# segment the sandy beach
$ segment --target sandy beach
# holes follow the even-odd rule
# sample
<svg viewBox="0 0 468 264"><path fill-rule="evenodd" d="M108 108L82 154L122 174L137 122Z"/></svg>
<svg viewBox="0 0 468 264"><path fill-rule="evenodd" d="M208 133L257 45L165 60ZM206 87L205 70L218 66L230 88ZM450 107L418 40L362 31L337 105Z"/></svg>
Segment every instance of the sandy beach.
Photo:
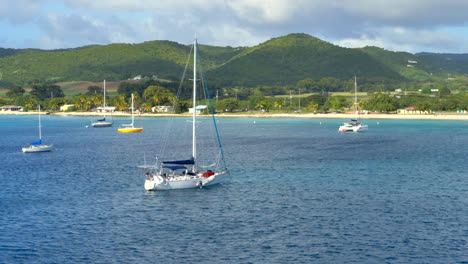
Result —
<svg viewBox="0 0 468 264"><path fill-rule="evenodd" d="M254 113L224 113L216 114L217 117L234 117L257 118L298 118L321 119L348 119L355 118L357 115L350 113L329 113L325 114L303 113ZM426 120L468 120L468 114L446 113L436 114L364 114L360 116L360 119L406 119L419 120L417 119ZM102 113L92 112L42 112L42 114L65 116L102 116ZM191 116L191 114L174 114L152 113L144 113L135 115L145 117L160 117L183 116ZM20 112L14 111L0 111L0 115L37 115L37 111ZM130 116L130 113L120 112L115 112L110 115L119 117L126 116Z"/></svg>

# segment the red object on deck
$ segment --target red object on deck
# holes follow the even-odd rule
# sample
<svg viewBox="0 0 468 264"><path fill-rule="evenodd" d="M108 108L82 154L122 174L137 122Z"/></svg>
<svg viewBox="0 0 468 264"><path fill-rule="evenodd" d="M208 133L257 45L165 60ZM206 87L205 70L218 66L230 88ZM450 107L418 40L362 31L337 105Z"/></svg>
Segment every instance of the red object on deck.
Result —
<svg viewBox="0 0 468 264"><path fill-rule="evenodd" d="M201 176L205 177L209 177L215 174L213 171L208 171L202 174L204 175Z"/></svg>

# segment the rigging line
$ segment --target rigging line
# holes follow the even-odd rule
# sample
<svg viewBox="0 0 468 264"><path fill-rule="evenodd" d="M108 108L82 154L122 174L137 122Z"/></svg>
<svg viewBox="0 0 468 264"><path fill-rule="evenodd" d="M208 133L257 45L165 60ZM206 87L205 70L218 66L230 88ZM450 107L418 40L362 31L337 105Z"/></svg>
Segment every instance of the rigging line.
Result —
<svg viewBox="0 0 468 264"><path fill-rule="evenodd" d="M203 82L204 86L204 88L206 91L207 96L210 108L212 119L215 128L218 144L221 154L224 167L227 169L226 162L225 163L224 153L220 139L218 127L216 121L214 114L214 109L211 98L209 96L209 92L207 83L206 82ZM203 65L201 62L201 56L199 56L201 72L202 74L202 79L206 80L206 75L204 70L202 66Z"/></svg>
<svg viewBox="0 0 468 264"><path fill-rule="evenodd" d="M159 155L157 156L161 156L164 153L166 153L166 149L169 141L168 139L169 137L169 133L174 125L175 119L174 117L171 117L168 121L162 134L161 139L162 146L159 150ZM184 69L183 74L180 80L176 95L176 98L173 103L173 108L175 112L177 108L178 107L176 107L179 101L182 88L185 78L190 61L193 48L193 46L190 46L190 50L187 57L186 63Z"/></svg>
<svg viewBox="0 0 468 264"><path fill-rule="evenodd" d="M205 102L205 104L209 106L210 107L208 100L209 100L209 96L207 94L207 89L203 89L207 83L206 81L205 83L205 78L201 78L202 91L204 96ZM212 135L217 132L214 130L214 125L210 125L212 126L209 126L210 132L209 130L211 136ZM211 144L217 145L217 139L215 138L211 138L212 142L208 142ZM201 65L200 66L200 76L203 76L203 69ZM199 56L199 61L201 58L201 56Z"/></svg>
<svg viewBox="0 0 468 264"><path fill-rule="evenodd" d="M182 88L183 83L185 79L186 74L189 64L193 48L193 46L191 46L187 59L183 74L181 79L179 85L176 98L179 99Z"/></svg>

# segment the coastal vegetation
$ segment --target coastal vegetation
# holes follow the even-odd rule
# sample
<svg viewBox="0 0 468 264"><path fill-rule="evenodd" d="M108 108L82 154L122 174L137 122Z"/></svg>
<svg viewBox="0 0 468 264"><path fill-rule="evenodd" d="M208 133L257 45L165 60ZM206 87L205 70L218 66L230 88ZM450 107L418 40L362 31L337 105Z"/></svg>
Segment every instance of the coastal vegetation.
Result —
<svg viewBox="0 0 468 264"><path fill-rule="evenodd" d="M282 112L313 112L354 111L354 93L352 87L351 80L337 85L350 85L347 92L336 91L336 86L332 86L332 81L328 87L325 83L331 81L317 82L312 85L310 80L299 81L296 86L260 86L252 88L242 87L219 87L215 89L217 93L210 95L215 112L265 111ZM389 113L412 106L421 111L455 111L468 109L468 93L453 83L447 82L427 83L416 87L423 87L417 91L412 90L396 91L358 92L358 109L374 112ZM130 94L134 94L137 108L143 112L151 112L154 106L173 106L177 112L187 111L192 104L186 94L190 89L190 83L183 84L181 90L177 92L178 83L174 82L151 80L143 80L138 82L122 82L117 88L113 95L107 95L107 105L115 106L117 111L128 111L130 106ZM62 105L71 104L75 106L74 111L90 111L103 104L102 87L95 85L89 85L86 91L73 95L65 93L61 87L56 85L46 84L42 85L34 85L29 92L19 86L13 86L6 92L6 96L0 100L1 105L11 104L24 106L26 110L34 109L39 103L50 111L58 111ZM209 106L209 102L200 102Z"/></svg>
<svg viewBox="0 0 468 264"><path fill-rule="evenodd" d="M464 74L468 69L468 56L463 54L443 54L394 52L375 47L368 47L352 49L339 47L305 34L292 34L272 39L253 47L217 47L200 44L200 54L203 60L203 72L209 76L211 95L216 112L254 111L305 112L350 111L354 108L354 75L358 78L360 109L379 112L391 112L411 106L423 111L445 111L466 110L468 106L468 78ZM23 106L27 109L34 109L39 102L50 110L58 110L63 104L73 104L78 111L89 111L103 104L101 80L105 79L109 81L107 104L112 105L123 111L128 110L130 94L135 94L137 107L142 111L151 111L153 106L170 105L179 112L187 110L190 105L187 94L191 83L183 83L179 92L180 78L186 67L186 60L192 46L169 41L151 41L139 44L113 44L104 46L96 45L71 49L50 51L33 49L22 50L0 49L0 101L0 105L12 104Z"/></svg>

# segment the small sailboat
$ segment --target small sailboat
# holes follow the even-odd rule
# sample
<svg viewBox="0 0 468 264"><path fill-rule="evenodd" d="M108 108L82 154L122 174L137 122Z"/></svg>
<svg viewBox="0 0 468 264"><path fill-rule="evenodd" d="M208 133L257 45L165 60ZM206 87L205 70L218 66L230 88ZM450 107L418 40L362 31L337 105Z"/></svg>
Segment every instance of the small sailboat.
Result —
<svg viewBox="0 0 468 264"><path fill-rule="evenodd" d="M49 152L54 150L56 149L52 146L54 145L48 145L42 144L42 134L41 130L42 130L41 124L41 120L40 105L38 107L38 119L39 127L38 125L39 131L39 140L35 142L31 143L29 147L23 147L22 150L23 153L30 153L45 152Z"/></svg>
<svg viewBox="0 0 468 264"><path fill-rule="evenodd" d="M123 124L122 127L118 128L118 130L116 131L123 133L130 133L141 132L143 129L143 127L135 127L134 122L134 96L132 92L131 97L132 102L131 107L131 116L132 120L131 124Z"/></svg>
<svg viewBox="0 0 468 264"><path fill-rule="evenodd" d="M357 118L355 119L351 119L351 121L350 122L346 122L341 125L338 130L340 132L358 132L367 131L368 129L368 125L360 123ZM359 112L357 100L357 79L355 75L355 80L354 84L355 88L355 101L354 103L356 112L359 118Z"/></svg>
<svg viewBox="0 0 468 264"><path fill-rule="evenodd" d="M211 119L213 130L209 130L216 133L217 144L211 145L212 149L218 151L208 151L208 147L199 153L208 156L207 152L214 152L212 157L214 162L207 166L203 166L202 161L203 160L197 152L197 129L196 125L197 121L196 99L197 89L197 77L196 73L197 65L197 42L195 39L193 48L194 52L193 77L193 90L192 94L193 102L193 111L191 123L192 123L191 131L192 143L191 157L189 159L161 161L157 160L155 165L149 166L139 166L142 168L148 169L146 173L146 179L144 184L144 188L149 191L158 190L186 189L189 188L203 188L201 187L217 184L228 172L225 163L217 126L213 110ZM205 87L206 94L209 93ZM171 150L172 153L177 150ZM207 169L208 167L213 169Z"/></svg>
<svg viewBox="0 0 468 264"><path fill-rule="evenodd" d="M96 120L98 121L91 123L92 127L98 128L105 127L111 127L113 124L113 122L106 121L106 117L104 114L104 117L100 119ZM103 90L103 110L101 111L106 111L106 83L104 79Z"/></svg>

